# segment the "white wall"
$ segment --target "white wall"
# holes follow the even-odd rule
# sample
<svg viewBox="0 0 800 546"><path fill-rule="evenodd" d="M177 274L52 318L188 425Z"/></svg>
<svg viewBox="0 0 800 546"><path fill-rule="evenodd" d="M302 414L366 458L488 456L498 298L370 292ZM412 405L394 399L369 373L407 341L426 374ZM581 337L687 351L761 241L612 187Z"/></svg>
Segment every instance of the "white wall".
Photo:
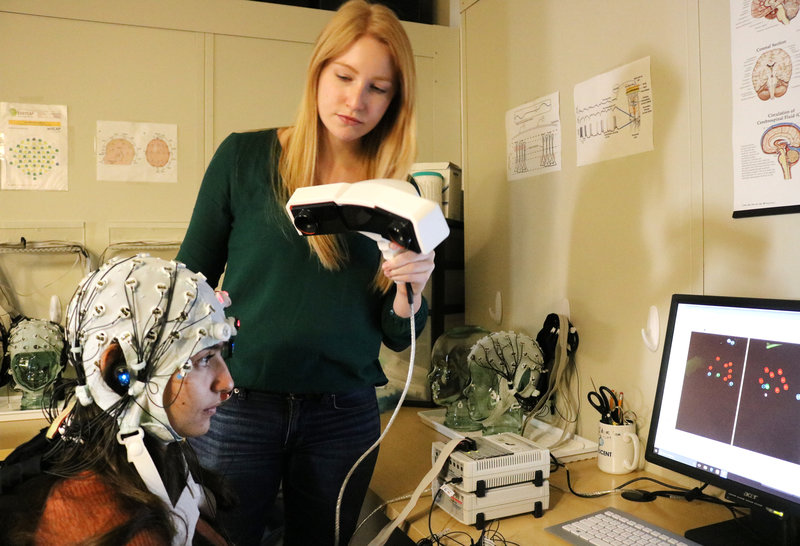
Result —
<svg viewBox="0 0 800 546"><path fill-rule="evenodd" d="M291 124L294 117L314 39L333 12L238 0L109 1L61 2L53 0L0 1L0 45L7 53L0 66L0 101L67 105L69 120L69 191L0 191L0 241L35 240L45 238L77 240L86 245L96 259L109 243L132 239L181 240L205 167L215 148L230 132ZM441 26L405 23L414 48L419 84L419 161L460 161L459 54L458 29ZM96 180L95 129L97 120L156 122L178 125L178 182L174 183L106 182ZM32 316L41 315L49 306L47 298L20 296L21 311ZM54 287L65 305L75 280L69 279L68 287ZM15 267L0 255L0 271L13 277Z"/></svg>
<svg viewBox="0 0 800 546"><path fill-rule="evenodd" d="M493 330L515 329L535 336L545 316L567 299L581 340L577 358L581 381L579 433L594 438L597 415L584 399L591 380L623 390L630 407L638 413L641 437L646 435L660 360L661 343L657 352L647 350L640 336L652 304L658 308L663 332L671 294L679 292L794 298L800 297L795 271L800 263L800 216L790 215L732 220L732 182L729 2L725 0L569 0L462 0L465 216L467 256L467 320ZM648 55L651 61L654 114L654 151L577 168L573 92L575 84ZM510 182L505 179L504 117L506 110L556 91L560 92L563 166L561 172ZM503 319L498 325L490 316L498 289L503 297Z"/></svg>
<svg viewBox="0 0 800 546"><path fill-rule="evenodd" d="M27 316L48 319L51 295L57 295L64 309L77 283L109 244L132 240L181 241L190 217L203 172L217 145L231 132L291 124L294 117L314 39L334 12L238 0L86 0L78 3L55 0L0 0L0 50L7 52L0 63L0 101L68 106L68 191L0 191L0 242L37 241L48 239L77 241L91 252L91 265L73 255L21 255L0 253L0 279L17 309ZM461 161L459 30L445 26L404 23L414 49L418 78L419 161ZM178 125L178 183L106 182L97 180L94 142L97 120L165 123ZM8 427L0 427L0 449L13 441Z"/></svg>

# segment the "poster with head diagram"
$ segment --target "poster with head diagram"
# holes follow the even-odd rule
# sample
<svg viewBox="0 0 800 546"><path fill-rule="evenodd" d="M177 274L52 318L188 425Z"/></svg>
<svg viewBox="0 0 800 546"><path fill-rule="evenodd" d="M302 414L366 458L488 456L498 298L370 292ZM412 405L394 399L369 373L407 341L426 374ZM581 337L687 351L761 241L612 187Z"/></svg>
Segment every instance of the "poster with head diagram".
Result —
<svg viewBox="0 0 800 546"><path fill-rule="evenodd" d="M66 105L49 105L0 102L0 190L44 190L67 191L68 187L67 150L68 152L67 109Z"/></svg>
<svg viewBox="0 0 800 546"><path fill-rule="evenodd" d="M97 168L97 180L106 181L157 182L166 183L177 183L178 160L177 125L171 124L117 121L97 121L95 145Z"/></svg>

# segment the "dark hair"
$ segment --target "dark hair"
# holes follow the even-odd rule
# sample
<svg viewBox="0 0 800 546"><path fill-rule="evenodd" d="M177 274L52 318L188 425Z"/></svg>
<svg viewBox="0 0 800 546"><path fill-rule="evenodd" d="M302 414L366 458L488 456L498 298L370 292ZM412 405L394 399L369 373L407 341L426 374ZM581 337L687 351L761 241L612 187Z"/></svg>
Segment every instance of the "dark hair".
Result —
<svg viewBox="0 0 800 546"><path fill-rule="evenodd" d="M109 531L86 539L82 544L97 546L113 546L130 542L137 534L145 530L161 536L166 542L170 542L175 532L169 509L158 496L150 492L132 464L128 462L126 449L117 442L117 415L127 400L125 396L118 404L106 411L93 404L84 407L78 402L69 414L69 419L57 424L59 433L51 440L44 441L44 429L35 440L37 446L27 451L39 451L41 474L23 482L12 489L6 513L0 515L0 543L33 544L42 513L52 488L61 482L87 472L97 476L117 494L122 510L131 517ZM233 504L233 497L222 478L201 467L192 449L186 441L170 444L168 450L180 450L178 457L167 455L158 440L145 435L145 444L168 490L180 494L188 478L187 468L196 482L202 485L214 495L217 507L227 507ZM75 381L70 381L53 390L48 418L52 422L64 417L58 411L58 398L64 399L66 408L74 398ZM209 521L219 533L223 533L213 521ZM58 395L60 389L64 389L64 397ZM15 460L12 453L8 460Z"/></svg>

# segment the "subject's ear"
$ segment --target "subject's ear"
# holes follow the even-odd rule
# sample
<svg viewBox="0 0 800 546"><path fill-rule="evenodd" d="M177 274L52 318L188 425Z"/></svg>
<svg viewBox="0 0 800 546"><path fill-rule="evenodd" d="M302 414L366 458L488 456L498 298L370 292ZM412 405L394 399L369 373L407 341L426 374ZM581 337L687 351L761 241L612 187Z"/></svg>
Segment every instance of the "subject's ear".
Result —
<svg viewBox="0 0 800 546"><path fill-rule="evenodd" d="M112 341L109 345L103 352L100 359L100 366L101 374L105 382L113 391L122 396L127 393L130 382L131 376L125 361L122 349L117 341Z"/></svg>

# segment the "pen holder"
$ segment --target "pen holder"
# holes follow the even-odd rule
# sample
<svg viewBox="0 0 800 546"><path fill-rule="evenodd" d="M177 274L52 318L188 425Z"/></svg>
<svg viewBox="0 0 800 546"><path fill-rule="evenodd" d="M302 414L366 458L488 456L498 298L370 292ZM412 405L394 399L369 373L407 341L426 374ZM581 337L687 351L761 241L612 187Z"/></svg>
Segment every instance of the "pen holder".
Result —
<svg viewBox="0 0 800 546"><path fill-rule="evenodd" d="M612 474L625 474L637 469L639 460L640 450L639 439L636 433L635 422L626 420L625 424L613 424L599 423L599 432L597 462L599 469L604 472Z"/></svg>

